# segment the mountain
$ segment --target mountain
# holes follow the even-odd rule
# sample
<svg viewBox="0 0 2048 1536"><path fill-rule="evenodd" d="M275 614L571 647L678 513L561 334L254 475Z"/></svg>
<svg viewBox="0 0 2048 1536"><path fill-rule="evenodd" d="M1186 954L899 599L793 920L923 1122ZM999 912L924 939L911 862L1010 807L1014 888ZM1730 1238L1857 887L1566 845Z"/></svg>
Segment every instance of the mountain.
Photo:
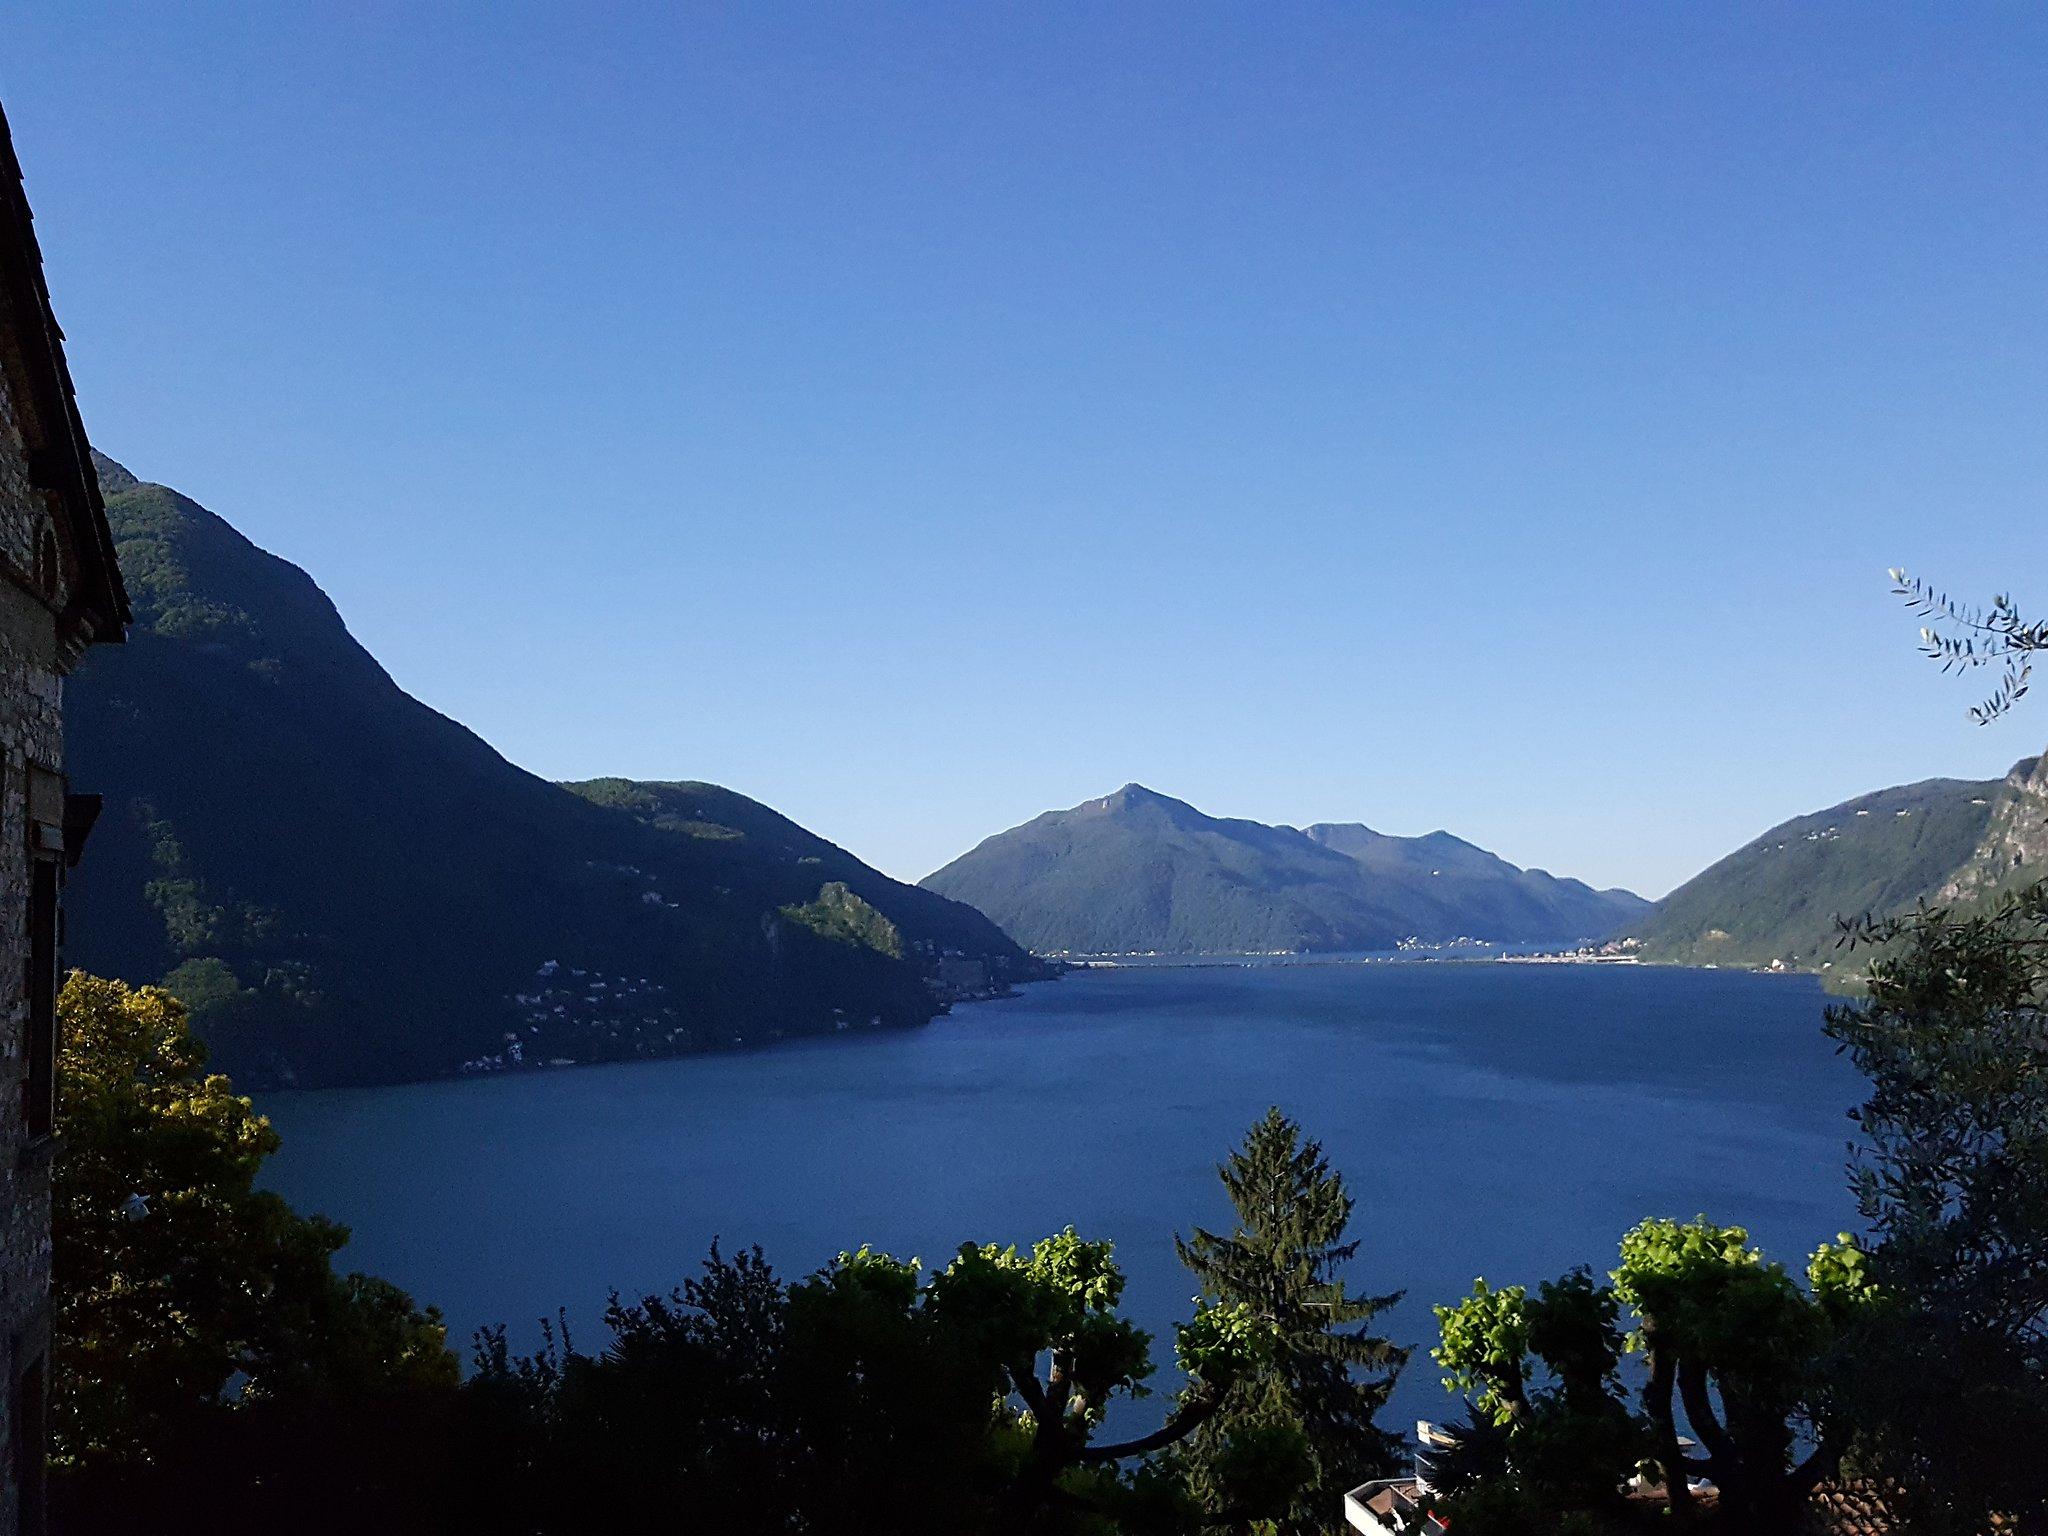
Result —
<svg viewBox="0 0 2048 1536"><path fill-rule="evenodd" d="M998 987L1045 972L978 912L891 879L745 796L704 784L549 783L511 764L471 732L404 693L357 642L315 582L188 498L101 459L102 488L137 618L128 645L94 651L67 691L67 739L73 785L105 795L105 810L69 892L70 963L136 980L164 979L189 1002L217 1060L250 1085L395 1081L470 1069L649 1056L856 1025L921 1023L943 1008L950 987Z"/></svg>
<svg viewBox="0 0 2048 1536"><path fill-rule="evenodd" d="M1044 815L985 841L923 881L929 889L977 907L1032 950L1051 953L1333 951L1386 948L1412 937L1434 942L1467 936L1506 942L1567 942L1603 936L1639 914L1648 904L1626 891L1597 892L1579 882L1523 870L1444 832L1420 838L1391 838L1360 825L1319 824L1305 830L1209 816L1182 802L1133 783L1111 795Z"/></svg>
<svg viewBox="0 0 2048 1536"><path fill-rule="evenodd" d="M1963 864L1950 875L1939 896L1950 902L1984 896L2043 878L2048 872L2048 754L2018 762L1994 792L1985 829Z"/></svg>
<svg viewBox="0 0 2048 1536"><path fill-rule="evenodd" d="M1832 967L1838 960L1836 918L1892 914L1926 901L1952 900L2004 885L2029 865L2048 864L2042 829L2048 822L2048 779L2038 759L2026 759L2003 781L1934 779L1878 791L1781 824L1719 861L1663 899L1635 929L1646 958L1687 963Z"/></svg>
<svg viewBox="0 0 2048 1536"><path fill-rule="evenodd" d="M1604 937L1647 909L1647 902L1625 890L1598 890L1576 879L1560 878L1539 869L1523 869L1444 830L1413 838L1390 836L1359 824L1321 824L1302 829L1310 839L1346 855L1363 868L1383 892L1402 891L1402 908L1414 917L1416 934L1426 937L1447 932L1493 938L1508 942L1550 942Z"/></svg>

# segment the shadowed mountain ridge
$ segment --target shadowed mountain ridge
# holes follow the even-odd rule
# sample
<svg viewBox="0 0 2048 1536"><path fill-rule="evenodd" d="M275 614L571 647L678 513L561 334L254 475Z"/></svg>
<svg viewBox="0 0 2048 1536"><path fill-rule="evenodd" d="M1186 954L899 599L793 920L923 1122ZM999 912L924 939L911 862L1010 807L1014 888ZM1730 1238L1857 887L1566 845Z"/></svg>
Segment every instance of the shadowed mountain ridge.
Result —
<svg viewBox="0 0 2048 1536"><path fill-rule="evenodd" d="M922 1022L941 1006L932 979L948 952L984 961L993 986L1042 971L979 913L888 878L746 797L708 785L552 784L511 764L472 732L399 690L306 572L263 551L198 502L100 459L103 493L137 616L129 645L91 655L67 694L68 757L75 786L106 795L105 814L73 887L71 963L138 981L165 979L188 1000L218 1060L250 1084L391 1081L471 1069L658 1055L858 1024ZM901 934L900 958L845 936L885 931L876 923L823 925L810 914L833 882Z"/></svg>
<svg viewBox="0 0 2048 1536"><path fill-rule="evenodd" d="M1256 953L1390 948L1408 938L1438 943L1463 936L1507 942L1563 943L1601 937L1639 915L1648 905L1628 892L1604 891L1515 866L1443 831L1416 838L1391 837L1360 824L1317 823L1305 829L1209 816L1187 803L1134 783L1103 797L1045 814L989 839L924 880L927 887L981 908L1016 939L1041 952Z"/></svg>

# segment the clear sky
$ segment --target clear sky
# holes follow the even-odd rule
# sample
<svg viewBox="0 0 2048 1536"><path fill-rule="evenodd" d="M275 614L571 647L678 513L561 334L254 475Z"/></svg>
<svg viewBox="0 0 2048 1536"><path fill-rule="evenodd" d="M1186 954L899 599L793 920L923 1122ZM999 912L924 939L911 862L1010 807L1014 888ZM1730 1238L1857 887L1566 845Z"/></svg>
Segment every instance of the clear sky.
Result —
<svg viewBox="0 0 2048 1536"><path fill-rule="evenodd" d="M9 4L0 9L0 73L90 434L141 475L179 486L315 576L401 685L546 776L708 777L764 799L892 873L914 879L1001 827L1137 779L1219 814L1458 832L1523 863L1658 894L1772 822L1870 788L1930 774L1995 774L2048 739L2048 703L1986 730L1913 649L1915 625L1885 592L1889 564L2048 608L2048 11L2013 6L888 5Z"/></svg>

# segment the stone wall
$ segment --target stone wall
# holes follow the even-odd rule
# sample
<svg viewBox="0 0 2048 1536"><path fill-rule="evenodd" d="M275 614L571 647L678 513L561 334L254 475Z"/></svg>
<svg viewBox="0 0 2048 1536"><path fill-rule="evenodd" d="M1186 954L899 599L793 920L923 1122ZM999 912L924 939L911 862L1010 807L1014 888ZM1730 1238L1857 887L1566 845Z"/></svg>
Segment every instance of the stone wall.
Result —
<svg viewBox="0 0 2048 1536"><path fill-rule="evenodd" d="M25 990L29 880L28 771L31 765L55 771L61 767L61 693L55 620L49 608L10 579L0 566L0 915L0 1131L0 1469L12 1469L11 1388L25 1362L17 1358L16 1339L34 1342L48 1325L50 1180L48 1158L24 1157L26 1133L22 1115L27 1009ZM24 454L4 371L0 371L0 551L16 571L34 570L34 542L48 517L47 501L28 484ZM11 1472L0 1471L0 1531L17 1528Z"/></svg>
<svg viewBox="0 0 2048 1536"><path fill-rule="evenodd" d="M25 579L36 571L37 545L43 533L51 527L51 510L46 496L32 488L28 475L27 452L6 369L0 369L0 580L11 571L17 579ZM60 560L52 606L62 609L70 594L70 573Z"/></svg>
<svg viewBox="0 0 2048 1536"><path fill-rule="evenodd" d="M0 369L0 554L18 569L30 570L36 525L45 513L39 497L31 490L27 474L26 454L7 370Z"/></svg>

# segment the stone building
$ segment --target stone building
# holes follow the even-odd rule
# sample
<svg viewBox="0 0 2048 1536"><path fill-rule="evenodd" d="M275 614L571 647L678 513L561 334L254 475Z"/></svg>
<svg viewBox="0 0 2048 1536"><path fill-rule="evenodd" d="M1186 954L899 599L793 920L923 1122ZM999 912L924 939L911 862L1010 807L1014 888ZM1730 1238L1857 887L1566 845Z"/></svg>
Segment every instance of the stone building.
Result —
<svg viewBox="0 0 2048 1536"><path fill-rule="evenodd" d="M55 1056L55 992L60 969L62 886L97 806L89 797L69 795L62 770L62 680L90 643L122 640L129 612L51 306L6 117L0 113L0 1536L41 1533L50 1321L50 1206Z"/></svg>

